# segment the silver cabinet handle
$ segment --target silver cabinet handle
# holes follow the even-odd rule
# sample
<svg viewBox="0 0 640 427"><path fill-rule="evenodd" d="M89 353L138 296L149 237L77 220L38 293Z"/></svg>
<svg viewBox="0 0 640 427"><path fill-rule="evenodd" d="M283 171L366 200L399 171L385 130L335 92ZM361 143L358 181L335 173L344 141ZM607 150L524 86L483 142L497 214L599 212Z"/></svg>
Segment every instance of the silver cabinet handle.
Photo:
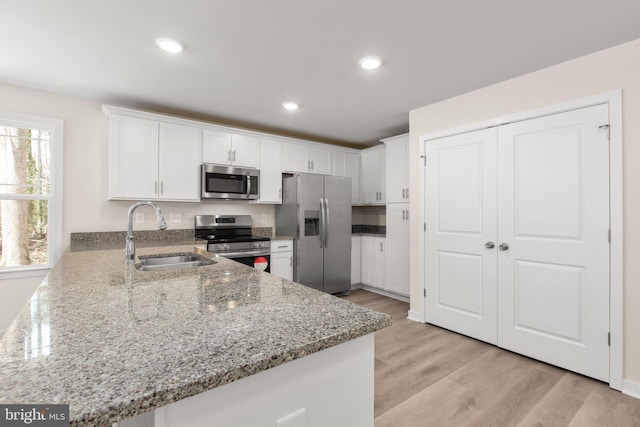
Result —
<svg viewBox="0 0 640 427"><path fill-rule="evenodd" d="M406 199L406 190L404 187L402 190L402 198L405 199Z"/></svg>
<svg viewBox="0 0 640 427"><path fill-rule="evenodd" d="M158 194L158 181L154 181L154 194Z"/></svg>
<svg viewBox="0 0 640 427"><path fill-rule="evenodd" d="M495 243L491 241L490 241L486 243L485 246L488 249L493 249L495 247Z"/></svg>
<svg viewBox="0 0 640 427"><path fill-rule="evenodd" d="M160 194L163 194L164 193L163 186L163 181L161 181L160 184Z"/></svg>
<svg viewBox="0 0 640 427"><path fill-rule="evenodd" d="M406 220L409 220L409 211L407 208L406 213Z"/></svg>
<svg viewBox="0 0 640 427"><path fill-rule="evenodd" d="M293 266L292 260L293 258L292 254L290 257L290 266Z"/></svg>
<svg viewBox="0 0 640 427"><path fill-rule="evenodd" d="M228 150L227 155L227 161L230 162L231 162L231 150Z"/></svg>
<svg viewBox="0 0 640 427"><path fill-rule="evenodd" d="M509 249L509 245L507 243L503 243L499 245L499 248L501 251L505 251Z"/></svg>
<svg viewBox="0 0 640 427"><path fill-rule="evenodd" d="M380 252L384 251L383 250L383 244L384 243L380 242Z"/></svg>
<svg viewBox="0 0 640 427"><path fill-rule="evenodd" d="M405 215L405 211L403 208L402 213L402 219L404 220L406 219Z"/></svg>
<svg viewBox="0 0 640 427"><path fill-rule="evenodd" d="M315 161L311 160L311 169L313 172L314 168L314 162Z"/></svg>
<svg viewBox="0 0 640 427"><path fill-rule="evenodd" d="M406 188L406 198L409 199L409 188Z"/></svg>
<svg viewBox="0 0 640 427"><path fill-rule="evenodd" d="M311 168L311 162L309 159L307 162L307 168L310 172Z"/></svg>
<svg viewBox="0 0 640 427"><path fill-rule="evenodd" d="M281 199L282 197L282 193L281 195L282 190L280 187L279 192L279 194L278 198Z"/></svg>

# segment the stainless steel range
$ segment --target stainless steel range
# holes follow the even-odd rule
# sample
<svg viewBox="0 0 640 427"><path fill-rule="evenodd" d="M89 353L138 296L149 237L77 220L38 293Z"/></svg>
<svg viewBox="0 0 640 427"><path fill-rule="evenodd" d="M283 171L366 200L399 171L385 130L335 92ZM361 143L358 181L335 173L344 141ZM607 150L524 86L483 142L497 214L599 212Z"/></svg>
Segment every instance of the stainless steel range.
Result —
<svg viewBox="0 0 640 427"><path fill-rule="evenodd" d="M270 238L252 235L252 220L250 215L196 215L195 220L195 237L208 240L207 247L208 252L214 253L216 257L225 257L267 272L270 272Z"/></svg>

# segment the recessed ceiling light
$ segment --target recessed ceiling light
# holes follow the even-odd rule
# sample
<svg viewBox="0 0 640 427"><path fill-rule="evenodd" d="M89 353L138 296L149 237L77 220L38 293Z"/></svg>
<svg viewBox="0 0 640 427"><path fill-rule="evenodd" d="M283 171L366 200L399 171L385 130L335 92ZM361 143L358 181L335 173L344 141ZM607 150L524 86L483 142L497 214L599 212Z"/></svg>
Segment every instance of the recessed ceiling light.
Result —
<svg viewBox="0 0 640 427"><path fill-rule="evenodd" d="M162 37L155 40L156 44L162 49L168 52L173 53L179 53L183 51L185 47L183 43L173 38Z"/></svg>
<svg viewBox="0 0 640 427"><path fill-rule="evenodd" d="M299 107L297 103L293 102L285 102L281 104L286 110L291 111L297 110Z"/></svg>
<svg viewBox="0 0 640 427"><path fill-rule="evenodd" d="M380 57L376 56L368 56L361 58L359 61L359 65L364 69L368 70L372 70L378 68L382 64L382 60Z"/></svg>

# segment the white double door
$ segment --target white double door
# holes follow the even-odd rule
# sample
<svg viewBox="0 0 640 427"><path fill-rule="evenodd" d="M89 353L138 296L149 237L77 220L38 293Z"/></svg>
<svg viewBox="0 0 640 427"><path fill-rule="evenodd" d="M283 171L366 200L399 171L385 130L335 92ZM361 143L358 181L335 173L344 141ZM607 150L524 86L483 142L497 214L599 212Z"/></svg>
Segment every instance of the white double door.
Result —
<svg viewBox="0 0 640 427"><path fill-rule="evenodd" d="M426 321L534 358L605 381L609 381L609 170L608 105L600 105L426 142L425 207L427 227L425 246Z"/></svg>

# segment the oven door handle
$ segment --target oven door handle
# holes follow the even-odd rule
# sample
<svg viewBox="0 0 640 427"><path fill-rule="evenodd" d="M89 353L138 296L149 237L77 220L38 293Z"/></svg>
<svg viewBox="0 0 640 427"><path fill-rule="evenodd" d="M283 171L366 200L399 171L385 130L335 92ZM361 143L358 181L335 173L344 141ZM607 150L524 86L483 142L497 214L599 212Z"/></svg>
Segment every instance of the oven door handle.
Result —
<svg viewBox="0 0 640 427"><path fill-rule="evenodd" d="M217 257L236 258L246 257L253 256L266 256L270 255L270 250L266 250L260 249L261 250L249 251L227 252L217 253L213 253L213 256Z"/></svg>

